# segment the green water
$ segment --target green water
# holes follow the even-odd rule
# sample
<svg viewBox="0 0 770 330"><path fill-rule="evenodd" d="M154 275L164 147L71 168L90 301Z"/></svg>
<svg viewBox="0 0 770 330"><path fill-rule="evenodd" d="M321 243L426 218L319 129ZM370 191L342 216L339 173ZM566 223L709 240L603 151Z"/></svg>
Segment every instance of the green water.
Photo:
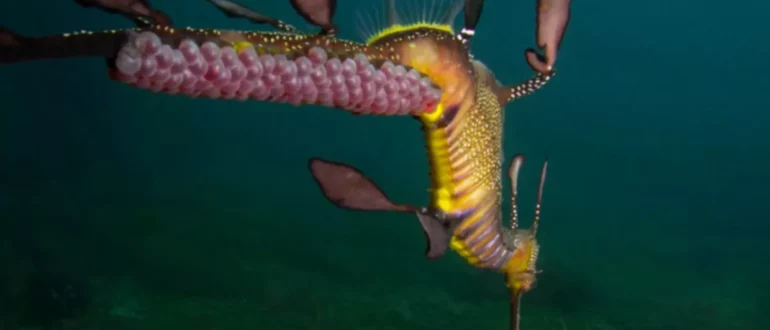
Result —
<svg viewBox="0 0 770 330"><path fill-rule="evenodd" d="M427 203L428 167L418 122L407 118L354 117L340 111L252 102L218 101L153 94L109 81L100 58L21 63L0 69L0 329L265 329L505 329L508 324L507 295L500 275L476 271L453 253L437 261L425 260L423 232L412 216L345 212L326 203L307 170L307 159L314 156L353 164L375 179L394 200L418 204ZM545 89L507 107L505 154L523 153L529 158L522 172L522 215L531 214L540 160L550 158L540 236L541 248L539 285L523 298L522 329L662 329L769 329L770 321L763 315L770 307L770 257L767 253L770 141L767 129L770 105L770 49L762 40L770 31L760 15L770 9L768 3L752 0L735 7L716 1L689 3L655 0L636 3L575 1L571 25L559 56L559 73ZM474 43L474 54L508 84L530 77L521 51L533 45L533 3L489 0ZM130 26L130 22L64 1L56 3L0 2L0 24L27 35ZM153 1L180 24L198 27L251 28L245 21L228 20L204 2ZM35 303L41 289L68 287L89 302L71 316L61 317ZM352 16L373 6L340 0L338 15L342 37L358 39ZM249 4L305 28L287 4L262 5Z"/></svg>

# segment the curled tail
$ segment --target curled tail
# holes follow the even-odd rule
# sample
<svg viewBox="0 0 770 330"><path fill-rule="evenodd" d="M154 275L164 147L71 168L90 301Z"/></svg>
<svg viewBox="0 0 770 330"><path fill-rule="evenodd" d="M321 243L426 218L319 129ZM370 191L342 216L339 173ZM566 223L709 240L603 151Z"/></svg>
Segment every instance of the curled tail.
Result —
<svg viewBox="0 0 770 330"><path fill-rule="evenodd" d="M127 37L123 31L94 32L79 32L31 38L25 37L0 25L0 64L5 64L45 59L79 57L114 57Z"/></svg>

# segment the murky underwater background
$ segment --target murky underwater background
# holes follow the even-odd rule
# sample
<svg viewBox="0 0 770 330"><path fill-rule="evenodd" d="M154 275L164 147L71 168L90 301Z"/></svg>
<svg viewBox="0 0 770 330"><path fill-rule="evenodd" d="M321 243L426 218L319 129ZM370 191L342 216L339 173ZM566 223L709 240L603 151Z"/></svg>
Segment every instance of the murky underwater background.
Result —
<svg viewBox="0 0 770 330"><path fill-rule="evenodd" d="M314 329L507 329L507 294L500 275L474 270L452 252L439 261L425 261L423 233L414 218L404 215L356 213L336 209L323 198L307 170L307 158L317 156L353 164L380 183L395 201L427 203L428 167L418 122L407 118L357 117L323 108L186 98L154 94L109 81L101 58L36 62L0 67L0 320L0 329ZM548 155L550 164L540 236L542 246L538 287L524 297L522 329L770 329L770 257L767 237L770 233L770 132L770 49L764 39L770 32L764 17L770 4L757 0L740 3L651 0L647 1L574 1L572 20L558 61L559 74L544 90L507 107L506 156L522 152L529 158L522 173L523 215L531 214L539 163ZM506 84L530 77L522 52L534 43L534 1L488 0L473 50ZM5 1L0 4L0 23L28 36L132 26L120 17L78 7L71 1ZM203 28L255 28L242 20L229 20L204 1L153 1L180 24ZM354 13L370 11L379 4L340 0L337 17L344 37L356 39ZM286 2L245 1L253 7L306 28Z"/></svg>

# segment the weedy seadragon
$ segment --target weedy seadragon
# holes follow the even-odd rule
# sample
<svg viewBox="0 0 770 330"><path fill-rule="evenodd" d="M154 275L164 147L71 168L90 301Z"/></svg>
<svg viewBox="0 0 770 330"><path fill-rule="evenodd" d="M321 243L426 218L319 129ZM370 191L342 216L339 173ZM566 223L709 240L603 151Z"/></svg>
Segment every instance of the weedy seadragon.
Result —
<svg viewBox="0 0 770 330"><path fill-rule="evenodd" d="M348 164L317 158L309 160L309 168L324 195L338 207L351 210L415 213L427 238L426 256L431 259L440 258L449 246L475 267L503 273L510 293L510 329L519 329L521 296L532 289L539 271L536 266L540 247L536 238L540 217L542 196L547 169L547 160L542 166L532 226L528 229L519 228L517 199L519 173L525 159L520 153L512 158L508 173L512 187L511 193L512 209L508 226L503 226L501 209L502 199L502 139L504 119L504 106L509 102L537 90L552 77L556 54L569 20L569 1L538 1L538 45L546 50L543 57L532 49L525 50L526 58L531 67L541 73L524 84L512 87L501 85L484 64L469 55L468 46L481 13L483 1L465 1L465 28L451 41L446 41L438 46L442 50L452 49L437 58L435 63L451 63L443 72L452 76L439 76L439 86L444 94L436 114L420 116L427 146L432 179L430 206L420 207L392 202L382 190L360 170ZM392 18L395 14L391 7L391 32L385 29L375 40L398 40L402 35L425 27L417 25L401 25ZM438 31L444 28L451 32L451 24L444 22L426 27ZM431 72L428 76L432 78L441 73Z"/></svg>
<svg viewBox="0 0 770 330"><path fill-rule="evenodd" d="M507 86L500 83L486 66L470 54L470 45L482 12L483 0L466 0L451 6L440 18L413 22L401 21L394 0L385 0L388 16L387 26L371 34L364 43L336 38L337 27L333 20L337 2L332 0L290 0L296 12L320 31L308 32L229 0L207 0L228 16L271 26L277 32L182 28L174 26L169 16L152 8L147 0L75 0L85 7L95 7L130 18L137 24L136 28L96 32L84 31L39 37L28 37L0 27L0 64L45 59L83 57L106 58L111 79L156 92L222 99L257 100L295 104L316 104L360 114L412 116L421 122L429 158L431 183L430 205L425 207L394 204L373 182L352 166L317 158L308 161L311 173L327 198L338 207L355 210L407 212L415 214L427 237L426 256L431 259L441 257L449 246L474 266L503 273L511 295L511 329L519 329L519 297L532 288L537 273L536 264L539 248L536 237L547 162L543 165L533 225L529 230L519 229L516 202L519 170L524 156L514 156L508 171L512 184L512 213L509 225L504 227L501 215L504 105L540 89L554 74L553 65L569 19L570 0L537 0L537 44L546 51L542 56L532 49L525 50L526 60L536 72L534 77L520 84ZM464 14L464 28L456 34L451 23L462 10Z"/></svg>

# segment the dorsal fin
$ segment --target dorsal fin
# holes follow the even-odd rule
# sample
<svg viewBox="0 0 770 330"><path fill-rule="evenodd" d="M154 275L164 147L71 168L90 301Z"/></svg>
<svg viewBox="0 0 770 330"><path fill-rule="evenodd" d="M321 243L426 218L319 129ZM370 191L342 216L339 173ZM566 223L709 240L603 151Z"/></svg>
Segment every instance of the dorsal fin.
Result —
<svg viewBox="0 0 770 330"><path fill-rule="evenodd" d="M456 36L452 24L462 9L462 0L439 1L433 0L422 0L411 3L404 1L398 3L394 0L385 0L382 2L384 14L375 14L375 18L384 16L384 21L369 17L371 15L359 13L359 29L367 44L371 44L393 34L418 29L430 29L453 36Z"/></svg>
<svg viewBox="0 0 770 330"><path fill-rule="evenodd" d="M441 21L446 25L452 26L456 18L463 9L463 2L459 1L454 1L446 11L443 15Z"/></svg>
<svg viewBox="0 0 770 330"><path fill-rule="evenodd" d="M390 25L399 25L402 23L398 14L398 12L396 8L395 0L385 0L385 4L387 12L387 24Z"/></svg>

